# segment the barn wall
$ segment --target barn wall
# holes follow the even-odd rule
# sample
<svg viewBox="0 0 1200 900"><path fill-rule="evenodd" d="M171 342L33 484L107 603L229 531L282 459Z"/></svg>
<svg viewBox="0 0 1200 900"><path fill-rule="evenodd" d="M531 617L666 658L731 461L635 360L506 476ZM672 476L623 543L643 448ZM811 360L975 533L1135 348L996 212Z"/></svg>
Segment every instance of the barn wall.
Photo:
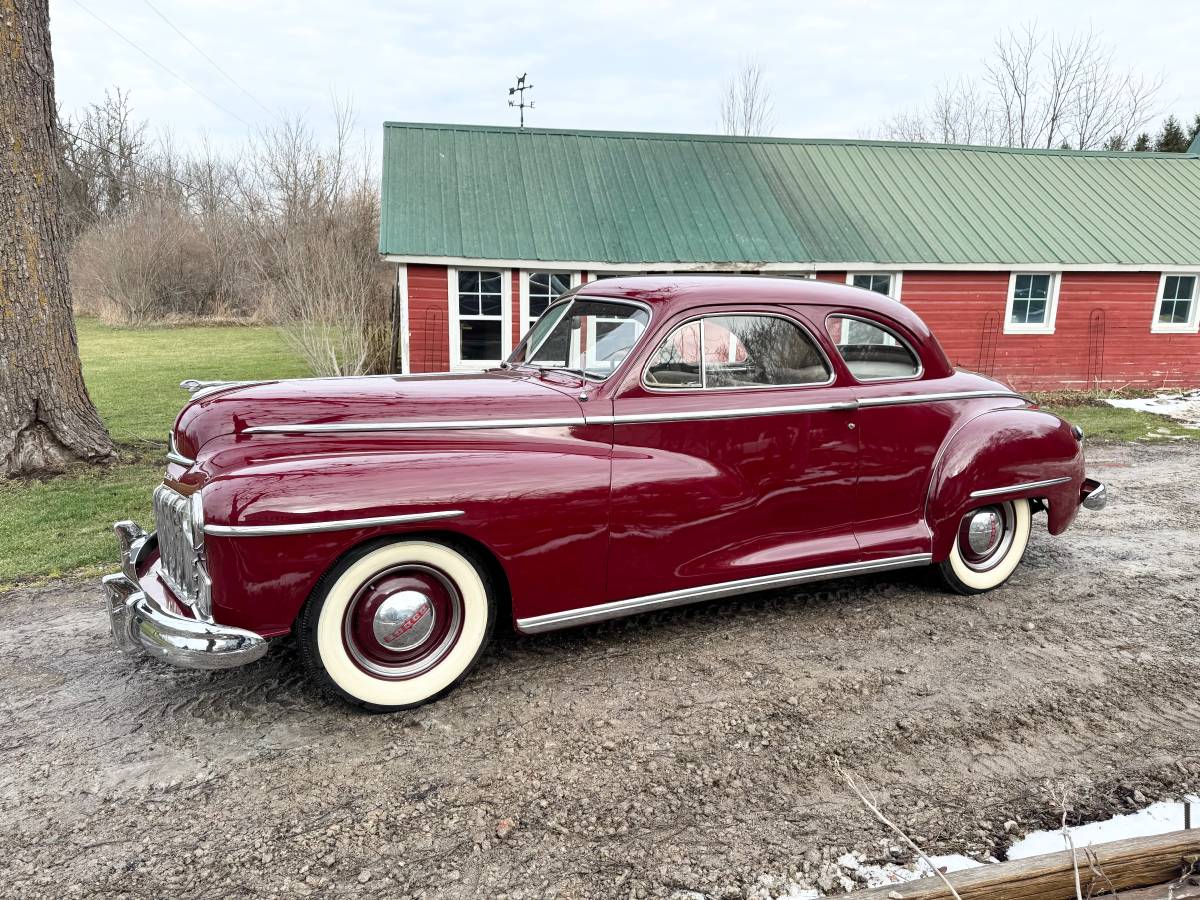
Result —
<svg viewBox="0 0 1200 900"><path fill-rule="evenodd" d="M1157 273L1063 273L1054 334L1003 334L1003 324L1009 280L1009 272L906 272L903 280L902 301L916 311L931 327L954 364L993 375L1022 390L1086 389L1100 387L1167 387L1200 385L1200 336L1193 334L1151 334L1150 327L1154 313L1160 277Z"/></svg>
<svg viewBox="0 0 1200 900"><path fill-rule="evenodd" d="M409 318L409 355L410 371L414 373L447 371L450 367L449 354L447 266L409 264L408 270Z"/></svg>
<svg viewBox="0 0 1200 900"><path fill-rule="evenodd" d="M1008 271L990 272L904 272L901 299L929 324L955 365L991 374L1022 390L1082 389L1100 387L1200 387L1200 334L1151 334L1160 276L1156 273L1063 273L1054 335L1003 334L1003 324L1009 280ZM449 366L447 269L442 266L412 264L408 266L410 366L412 372L447 371ZM512 341L520 340L521 327L519 312L519 270L512 270ZM818 280L845 283L845 272L820 272Z"/></svg>

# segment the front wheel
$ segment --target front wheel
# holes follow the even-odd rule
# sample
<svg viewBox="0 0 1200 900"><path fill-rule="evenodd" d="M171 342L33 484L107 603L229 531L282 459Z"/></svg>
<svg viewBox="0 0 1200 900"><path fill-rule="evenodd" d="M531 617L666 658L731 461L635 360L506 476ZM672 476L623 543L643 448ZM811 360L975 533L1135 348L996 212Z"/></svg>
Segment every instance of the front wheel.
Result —
<svg viewBox="0 0 1200 900"><path fill-rule="evenodd" d="M373 711L392 711L420 705L448 691L471 669L489 640L495 619L495 597L484 567L453 547L425 540L401 540L362 548L349 554L326 577L299 617L298 634L302 657L309 674L341 698Z"/></svg>
<svg viewBox="0 0 1200 900"><path fill-rule="evenodd" d="M967 595L980 593L997 587L1009 578L1022 559L1029 540L1031 524L1031 507L1029 501L1025 499L981 506L966 513L962 518L948 559L937 565L942 580L951 590Z"/></svg>

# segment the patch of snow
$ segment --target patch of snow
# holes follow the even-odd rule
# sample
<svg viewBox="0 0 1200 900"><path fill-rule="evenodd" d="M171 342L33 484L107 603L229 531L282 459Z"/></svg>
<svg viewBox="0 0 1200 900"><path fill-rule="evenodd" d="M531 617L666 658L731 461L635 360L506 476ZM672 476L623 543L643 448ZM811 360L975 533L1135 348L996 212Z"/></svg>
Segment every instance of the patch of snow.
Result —
<svg viewBox="0 0 1200 900"><path fill-rule="evenodd" d="M1184 828L1184 801L1200 805L1200 797L1191 796L1182 801L1164 801L1155 803L1135 813L1119 815L1108 820L1068 828L1077 849L1094 844L1136 837L1157 835ZM1008 859L1018 859L1070 849L1061 830L1048 830L1031 833L1009 847ZM1200 816L1200 807L1193 805L1193 816Z"/></svg>
<svg viewBox="0 0 1200 900"><path fill-rule="evenodd" d="M1167 416L1177 421L1185 428L1200 429L1200 390L1181 393L1162 392L1147 398L1119 399L1105 399L1104 402L1113 407L1152 413Z"/></svg>
<svg viewBox="0 0 1200 900"><path fill-rule="evenodd" d="M921 858L910 864L866 862L860 853L846 853L836 859L834 864L840 872L843 889L847 891L864 887L873 888L901 884L935 874L934 870ZM959 853L929 857L935 867L947 872L954 872L979 866L984 864Z"/></svg>

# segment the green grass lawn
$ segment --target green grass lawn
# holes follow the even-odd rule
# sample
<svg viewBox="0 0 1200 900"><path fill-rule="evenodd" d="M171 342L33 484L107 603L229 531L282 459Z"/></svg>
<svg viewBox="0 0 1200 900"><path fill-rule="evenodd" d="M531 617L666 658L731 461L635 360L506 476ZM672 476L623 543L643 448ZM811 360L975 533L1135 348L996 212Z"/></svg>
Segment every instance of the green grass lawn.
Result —
<svg viewBox="0 0 1200 900"><path fill-rule="evenodd" d="M276 328L237 326L202 326L139 328L111 328L91 320L77 320L81 356L88 390L116 442L133 448L145 442L165 447L170 426L189 395L178 386L187 378L202 380L246 380L299 377L310 374L307 365L289 348Z"/></svg>
<svg viewBox="0 0 1200 900"><path fill-rule="evenodd" d="M1181 440L1200 440L1200 430L1184 428L1178 423L1166 417L1140 411L1115 408L1107 405L1081 405L1077 406L1050 406L1044 407L1083 429L1088 441L1110 442L1114 441L1127 442L1138 441L1172 443Z"/></svg>
<svg viewBox="0 0 1200 900"><path fill-rule="evenodd" d="M308 375L308 366L289 348L276 328L256 326L200 326L128 329L108 327L89 319L77 322L85 382L122 455L122 462L106 468L81 467L69 474L42 481L0 481L0 586L67 573L88 573L113 568L117 550L111 527L114 521L130 517L150 527L150 493L163 474L165 446L172 423L189 396L178 385L185 378L248 380Z"/></svg>

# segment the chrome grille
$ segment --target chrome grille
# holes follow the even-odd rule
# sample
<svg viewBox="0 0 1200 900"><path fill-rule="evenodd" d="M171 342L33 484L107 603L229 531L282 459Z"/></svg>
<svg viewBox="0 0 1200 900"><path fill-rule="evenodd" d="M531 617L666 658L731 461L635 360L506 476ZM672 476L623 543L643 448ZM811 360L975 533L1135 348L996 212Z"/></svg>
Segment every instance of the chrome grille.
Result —
<svg viewBox="0 0 1200 900"><path fill-rule="evenodd" d="M160 485L153 494L153 504L161 566L160 573L163 580L176 596L203 617L208 617L211 611L210 582L203 562L203 521L193 522L193 515L199 504L164 485Z"/></svg>

